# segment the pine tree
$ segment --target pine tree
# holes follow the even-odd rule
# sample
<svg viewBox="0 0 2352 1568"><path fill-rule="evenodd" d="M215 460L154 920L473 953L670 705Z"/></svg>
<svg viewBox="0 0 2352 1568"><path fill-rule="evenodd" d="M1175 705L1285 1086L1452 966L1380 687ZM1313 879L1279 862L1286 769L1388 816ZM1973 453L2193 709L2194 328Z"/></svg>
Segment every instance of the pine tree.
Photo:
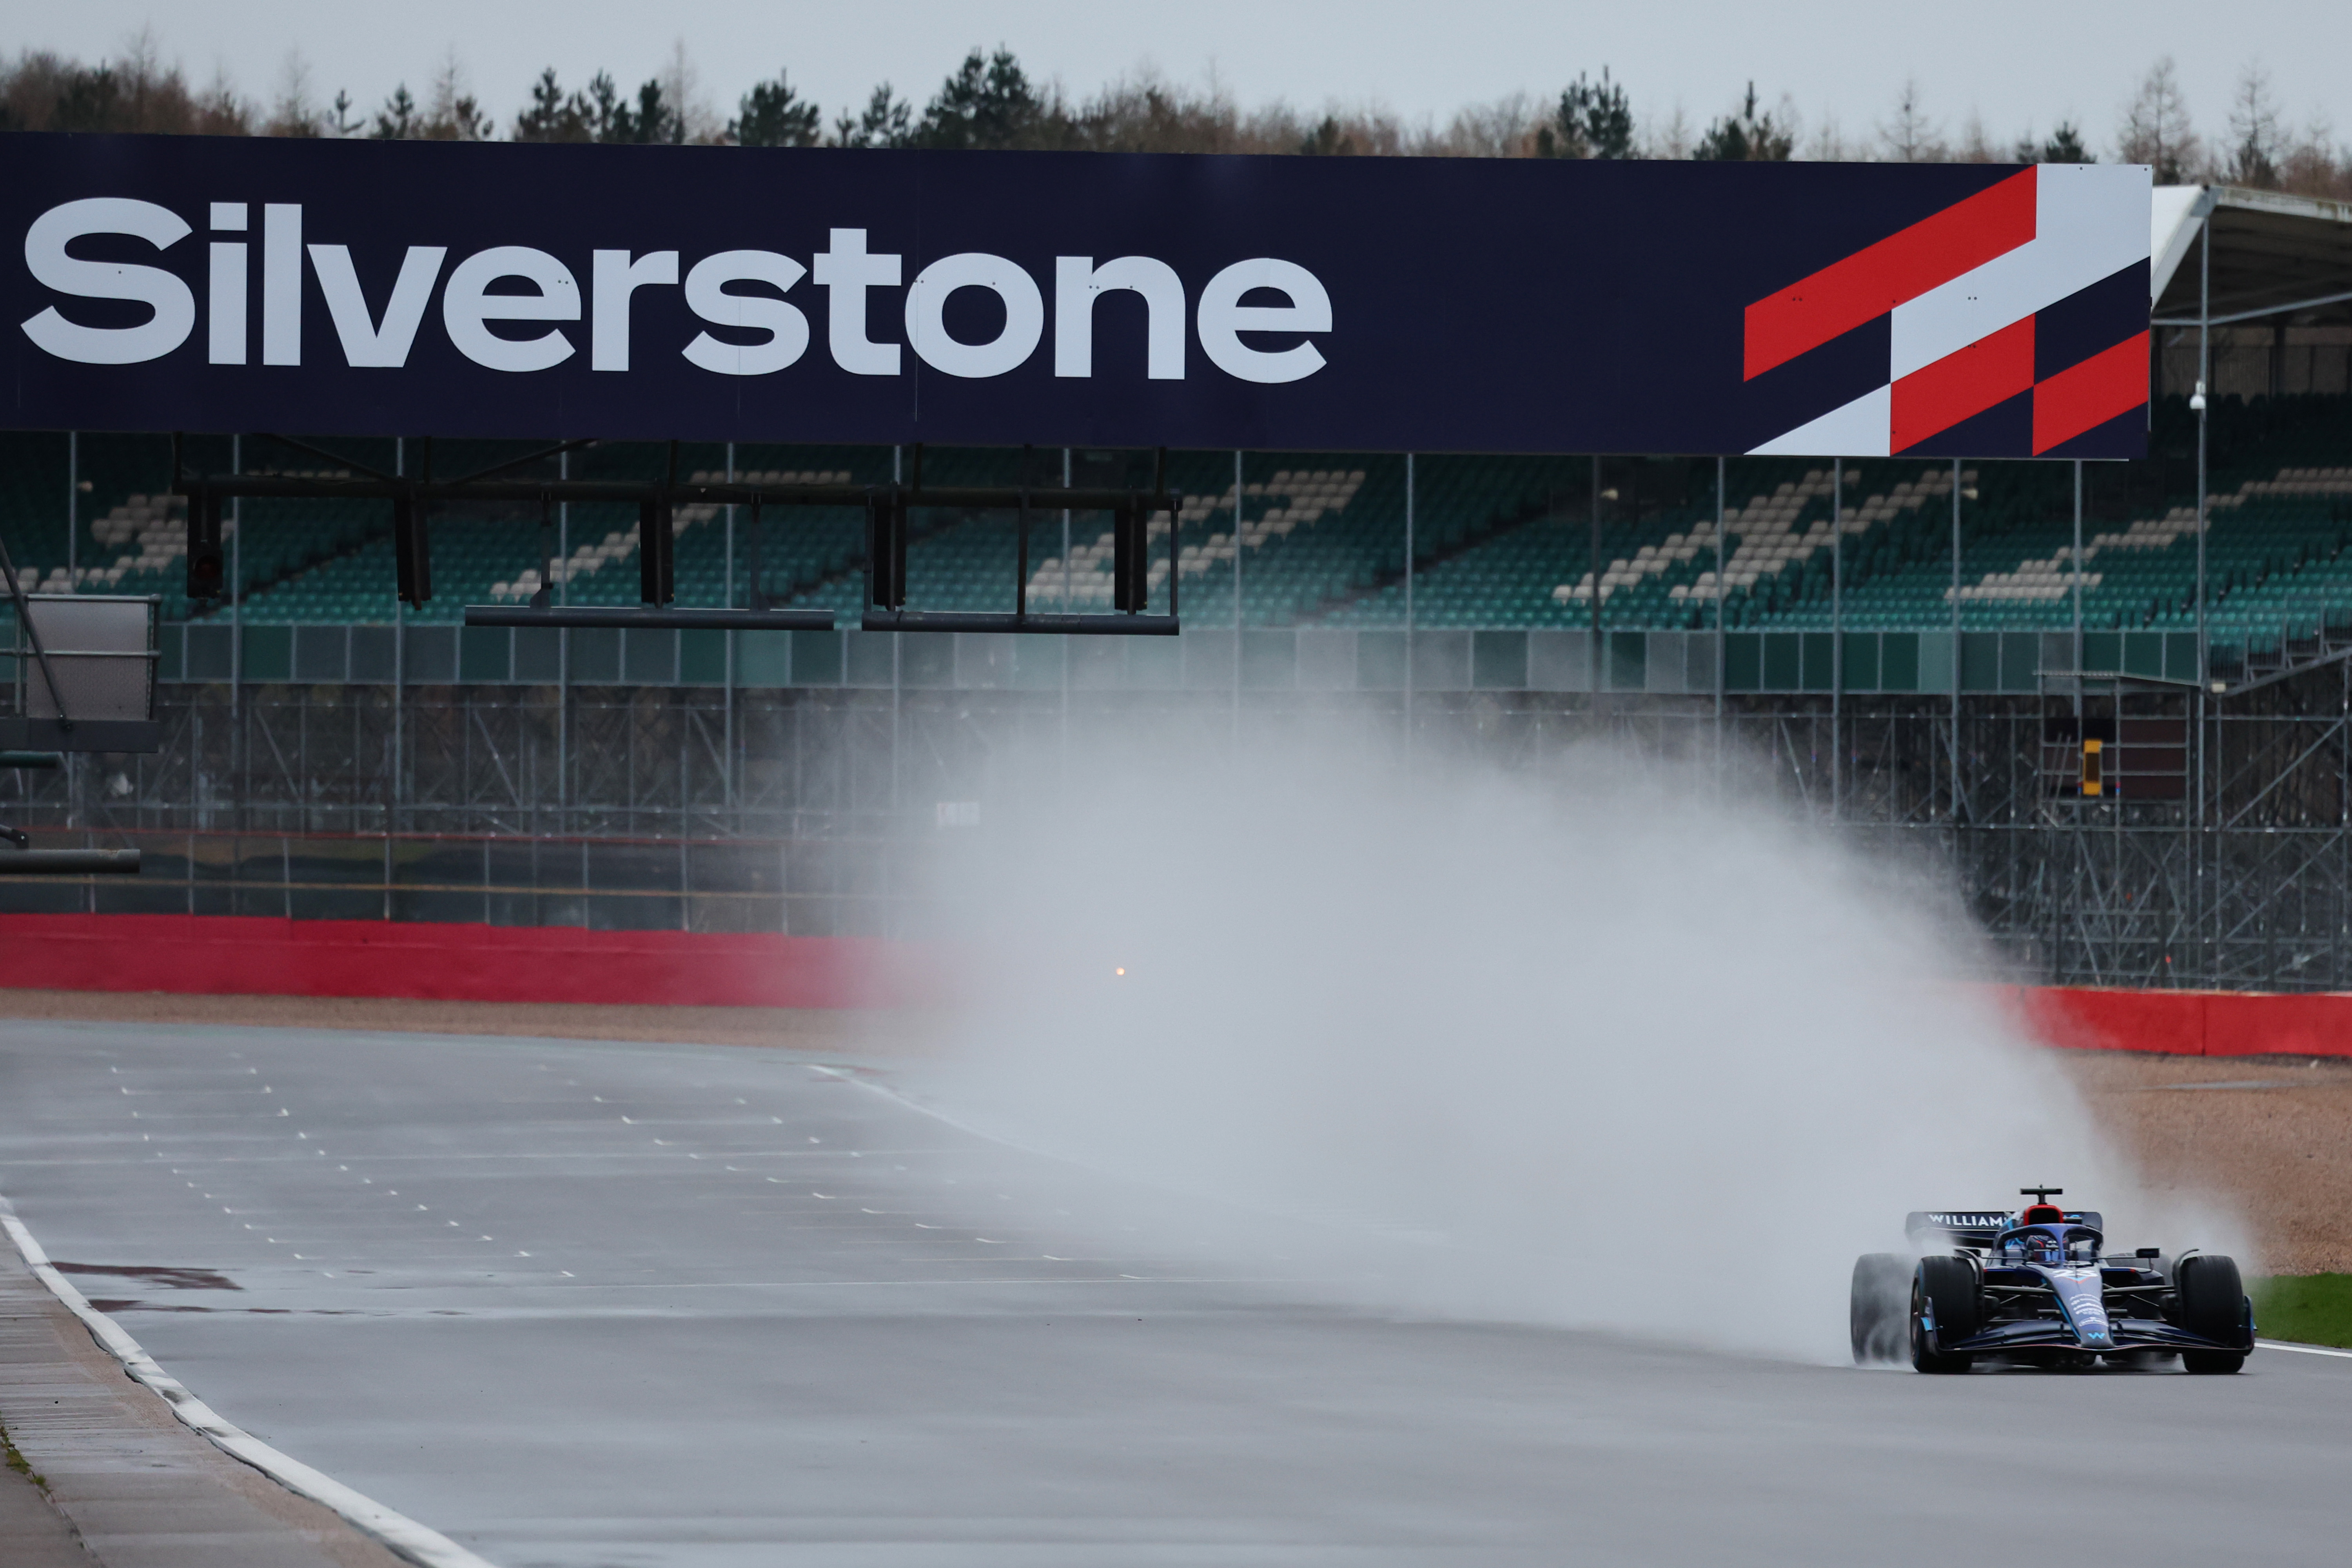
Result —
<svg viewBox="0 0 2352 1568"><path fill-rule="evenodd" d="M1013 53L1002 47L990 58L974 48L926 109L912 138L912 145L955 150L997 149L1021 146L1028 142L1045 116L1045 104L1031 86Z"/></svg>
<svg viewBox="0 0 2352 1568"><path fill-rule="evenodd" d="M588 101L577 91L567 95L561 88L553 67L544 69L530 89L530 105L517 116L511 136L517 142L578 142L593 139L592 121L593 112Z"/></svg>
<svg viewBox="0 0 2352 1568"><path fill-rule="evenodd" d="M601 82L603 90L596 102L599 122L596 141L629 144L679 144L686 139L683 119L677 107L668 102L658 79L649 79L640 86L634 105L619 97L609 78L601 74L592 84L592 93Z"/></svg>
<svg viewBox="0 0 2352 1568"><path fill-rule="evenodd" d="M1537 154L1542 157L1620 160L1633 156L1633 121L1629 97L1622 86L1612 82L1605 65L1599 83L1589 82L1582 74L1563 92L1552 124L1538 128Z"/></svg>
<svg viewBox="0 0 2352 1568"><path fill-rule="evenodd" d="M1752 81L1748 85L1742 108L1734 114L1717 119L1701 138L1692 154L1693 160L1734 162L1751 161L1786 162L1792 156L1794 135L1776 122L1771 113L1759 111L1757 93Z"/></svg>
<svg viewBox="0 0 2352 1568"><path fill-rule="evenodd" d="M368 134L372 140L398 140L410 139L417 134L419 117L415 101L404 83L401 83L376 115Z"/></svg>
<svg viewBox="0 0 2352 1568"><path fill-rule="evenodd" d="M821 115L817 105L802 99L789 84L786 72L781 71L773 81L758 83L740 100L739 116L727 126L728 138L742 146L815 146L821 140Z"/></svg>
<svg viewBox="0 0 2352 1568"><path fill-rule="evenodd" d="M855 119L845 110L835 122L833 146L847 148L896 148L908 145L913 134L911 104L898 98L887 82L876 87L864 111Z"/></svg>
<svg viewBox="0 0 2352 1568"><path fill-rule="evenodd" d="M1335 116L1327 115L1312 132L1303 138L1299 149L1301 155L1351 156L1357 153L1358 148L1352 136L1347 134Z"/></svg>
<svg viewBox="0 0 2352 1568"><path fill-rule="evenodd" d="M591 80L586 90L586 125L590 140L599 142L610 142L627 139L620 132L628 110L620 98L616 83L608 72L599 71Z"/></svg>
<svg viewBox="0 0 2352 1568"><path fill-rule="evenodd" d="M2078 128L2071 121L2062 121L2046 142L2040 148L2038 162L2053 163L2088 163L2096 162L2095 156L2089 152L2082 140Z"/></svg>

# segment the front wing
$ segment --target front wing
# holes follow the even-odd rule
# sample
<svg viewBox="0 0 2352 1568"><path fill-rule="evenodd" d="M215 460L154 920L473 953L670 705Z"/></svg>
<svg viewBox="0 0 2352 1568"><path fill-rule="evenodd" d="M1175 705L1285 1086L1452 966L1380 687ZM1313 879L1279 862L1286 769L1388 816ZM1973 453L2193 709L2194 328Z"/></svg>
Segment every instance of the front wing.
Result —
<svg viewBox="0 0 2352 1568"><path fill-rule="evenodd" d="M1947 1341L1931 1324L1927 1330L1930 1350L1946 1354L1983 1354L2029 1348L2086 1349L2069 1324L2057 1319L2033 1319L1996 1323L1975 1335ZM2099 1348L2099 1353L2135 1350L2214 1350L2243 1352L2253 1348L2251 1328L2241 1339L2229 1342L2205 1337L2156 1320L2117 1318L2110 1320L2113 1346Z"/></svg>

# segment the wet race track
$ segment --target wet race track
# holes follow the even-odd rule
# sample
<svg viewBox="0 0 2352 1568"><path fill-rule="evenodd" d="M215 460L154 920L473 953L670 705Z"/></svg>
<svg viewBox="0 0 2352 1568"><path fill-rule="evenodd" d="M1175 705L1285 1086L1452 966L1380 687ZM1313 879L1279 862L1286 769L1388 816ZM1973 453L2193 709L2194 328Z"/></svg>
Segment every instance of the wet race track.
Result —
<svg viewBox="0 0 2352 1568"><path fill-rule="evenodd" d="M1391 1321L1347 1311L1276 1258L1218 1258L1151 1200L963 1131L849 1073L784 1052L24 1022L0 1026L0 1193L73 1279L200 1398L268 1443L508 1567L789 1565L1842 1563L1971 1563L2030 1540L2160 1564L2341 1562L2351 1521L2352 1361L2262 1351L2241 1377L1980 1375L1947 1379L1720 1356L1537 1328ZM1738 1259L1725 1258L1725 1310L1737 1310Z"/></svg>

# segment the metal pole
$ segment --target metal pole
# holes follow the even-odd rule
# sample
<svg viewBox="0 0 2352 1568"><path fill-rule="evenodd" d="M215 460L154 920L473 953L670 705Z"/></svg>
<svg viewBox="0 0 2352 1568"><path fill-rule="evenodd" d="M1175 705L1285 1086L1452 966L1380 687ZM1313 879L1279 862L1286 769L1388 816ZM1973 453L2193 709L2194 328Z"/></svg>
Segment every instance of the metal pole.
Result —
<svg viewBox="0 0 2352 1568"><path fill-rule="evenodd" d="M79 471L78 432L68 432L67 531L68 593L79 593L79 578L77 552ZM80 781L79 755L69 752L65 756L65 782L67 793L67 820L68 827L76 826L79 821ZM95 880L84 882L85 911L94 913Z"/></svg>
<svg viewBox="0 0 2352 1568"><path fill-rule="evenodd" d="M2209 215L2200 232L2200 326L2198 392L2196 594L2197 668L2200 690L2207 685L2210 668L2207 618L2208 443L2208 418L2210 364L2210 219Z"/></svg>
<svg viewBox="0 0 2352 1568"><path fill-rule="evenodd" d="M1416 552L1415 525L1415 500L1417 468L1415 453L1405 453L1404 516L1405 555L1404 571L1404 600L1406 644L1405 679L1405 733L1408 753L1411 746L1415 693L1415 656L1416 652L1414 588Z"/></svg>
<svg viewBox="0 0 2352 1568"><path fill-rule="evenodd" d="M393 842L398 827L398 808L403 764L403 732L404 674L404 605L395 591L394 657L392 673L392 727L389 775L384 816L383 919L389 921L393 918ZM404 437L395 437L394 476L404 477Z"/></svg>
<svg viewBox="0 0 2352 1568"><path fill-rule="evenodd" d="M242 712L241 551L241 497L230 500L230 563L229 586L231 640L231 698L232 832L242 831L247 792L244 761L246 736ZM232 474L241 474L241 436L232 436Z"/></svg>
<svg viewBox="0 0 2352 1568"><path fill-rule="evenodd" d="M1595 697L1595 710L1603 689L1601 611L1601 459L1597 454L1591 458L1589 565L1590 572L1589 689Z"/></svg>
<svg viewBox="0 0 2352 1568"><path fill-rule="evenodd" d="M1951 466L1951 614L1949 749L1948 761L1951 771L1950 813L1957 825L1961 812L1960 766L1960 718L1962 679L1961 588L1962 545L1961 533L1961 479L1960 459L1955 457Z"/></svg>
<svg viewBox="0 0 2352 1568"><path fill-rule="evenodd" d="M1234 453L1234 518L1232 537L1233 562L1232 581L1234 623L1233 717L1233 739L1239 742L1241 719L1242 606L1242 542L1243 535L1244 454L1237 448Z"/></svg>
<svg viewBox="0 0 2352 1568"><path fill-rule="evenodd" d="M79 516L78 500L79 494L78 432L68 432L68 443L67 527L67 552L68 592L79 592L78 547Z"/></svg>
<svg viewBox="0 0 2352 1568"><path fill-rule="evenodd" d="M1724 624L1727 560L1726 531L1726 499L1727 460L1719 454L1716 461L1716 554L1715 588L1716 656L1715 710L1717 769L1720 769L1725 707L1727 647Z"/></svg>
<svg viewBox="0 0 2352 1568"><path fill-rule="evenodd" d="M890 777L890 805L894 819L900 807L900 753L902 747L902 678L901 657L904 633L890 631L892 658ZM903 483L903 447L895 445L892 449L892 482L894 486ZM796 774L794 802L796 809L802 799L796 777L800 752L801 729L796 707L795 711L794 742ZM846 675L846 651L845 643L845 681ZM902 512L899 519L904 524L907 516Z"/></svg>
<svg viewBox="0 0 2352 1568"><path fill-rule="evenodd" d="M1834 823L1842 813L1843 746L1842 729L1843 665L1842 601L1843 538L1843 458L1835 458L1832 464L1832 698L1831 746L1831 817Z"/></svg>
<svg viewBox="0 0 2352 1568"><path fill-rule="evenodd" d="M2084 472L2082 459L2073 460L2073 542L2072 547L2073 598L2074 739L2079 759L2085 739L2084 605L2084 548L2083 538ZM2069 847L2074 900L2084 897L2083 883L2087 874L2095 887L2099 876L2092 862L2089 809L2079 797L2069 822L2073 831ZM2053 900L2051 950L2053 960L2059 952L2063 921ZM2116 740L2121 741L2123 706L2119 683L2113 702ZM2107 896L2102 889L2097 894L2104 903Z"/></svg>
<svg viewBox="0 0 2352 1568"><path fill-rule="evenodd" d="M2198 778L2193 817L2195 827L2201 830L2207 825L2207 755L2209 744L2204 720L2209 708L2210 675L2208 611L2209 449L2210 367L2210 262L2211 219L2209 212L2200 232L2199 375L2198 382L2196 611L2198 692ZM2203 853L2200 848L2193 858L2199 900L2203 903ZM2218 746L2218 723L2211 742ZM2198 930L2202 933L2201 909Z"/></svg>
<svg viewBox="0 0 2352 1568"><path fill-rule="evenodd" d="M1061 640L1060 685L1059 759L1063 771L1066 771L1069 708L1072 681L1071 658L1073 648L1070 637L1064 636ZM1063 572L1062 610L1066 613L1073 612L1072 597L1074 582L1072 562L1072 511L1066 507L1061 513L1061 540ZM1066 447L1063 453L1062 479L1065 489L1071 487L1073 469L1073 450ZM1177 513L1171 513L1171 593L1179 542L1175 535Z"/></svg>
<svg viewBox="0 0 2352 1568"><path fill-rule="evenodd" d="M569 628L559 628L558 738L557 755L559 831L569 832L568 809L570 796L569 719ZM558 505L559 552L559 581L556 586L556 603L567 605L571 556L569 546L569 500ZM569 451L559 454L559 479L569 479Z"/></svg>
<svg viewBox="0 0 2352 1568"><path fill-rule="evenodd" d="M2205 717L2210 709L2210 670L2208 616L2208 529L2210 368L2210 263L2211 220L2210 209L2200 230L2199 369L2196 397L2198 424L2197 458L2196 630L2198 691L2196 710L2198 777L2192 811L2192 890L2199 903L2197 930L2203 937L2202 904L2209 901L2205 897L2204 856L2199 835L2207 825L2208 742ZM2213 952L2200 939L2198 956L2209 965ZM2218 717L2210 744L2218 753Z"/></svg>
<svg viewBox="0 0 2352 1568"><path fill-rule="evenodd" d="M2083 541L2084 470L2083 460L2078 458L2073 462L2073 566L2074 665L2075 675L2075 713L2078 723L2077 742L2082 739L2079 731L2083 711L2082 675L2084 658L2084 544Z"/></svg>
<svg viewBox="0 0 2352 1568"><path fill-rule="evenodd" d="M232 632L231 664L232 699L234 708L242 679L241 604L242 598L241 555L241 497L232 497L230 504L230 576L229 594ZM232 474L241 474L241 436L232 436Z"/></svg>
<svg viewBox="0 0 2352 1568"><path fill-rule="evenodd" d="M736 633L730 630L723 634L724 658L722 726L722 799L730 809L735 804L733 721ZM730 608L734 606L734 575L736 505L730 501L725 510L723 584L724 602ZM725 445L727 479L731 484L736 479L736 446L731 440Z"/></svg>

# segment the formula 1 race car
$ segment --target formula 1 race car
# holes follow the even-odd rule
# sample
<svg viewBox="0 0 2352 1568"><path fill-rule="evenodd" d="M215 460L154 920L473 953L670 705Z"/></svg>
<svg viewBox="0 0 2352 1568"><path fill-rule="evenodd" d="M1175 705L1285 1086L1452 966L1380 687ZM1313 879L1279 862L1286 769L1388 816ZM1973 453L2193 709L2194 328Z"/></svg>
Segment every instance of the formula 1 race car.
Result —
<svg viewBox="0 0 2352 1568"><path fill-rule="evenodd" d="M2015 1214L1982 1211L1914 1212L1905 1227L1917 1257L1874 1253L1857 1259L1853 1276L1850 1326L1855 1363L1907 1359L1921 1373L1964 1373L1979 1359L2059 1368L2087 1368L2098 1363L2146 1364L2177 1356L2191 1373L2236 1373L2254 1344L2254 1317L2233 1259L2196 1250L2171 1258L2148 1247L2119 1258L2103 1256L2102 1215L2094 1211L2065 1211L2049 1202L2062 1188L2021 1189L2033 1202Z"/></svg>

